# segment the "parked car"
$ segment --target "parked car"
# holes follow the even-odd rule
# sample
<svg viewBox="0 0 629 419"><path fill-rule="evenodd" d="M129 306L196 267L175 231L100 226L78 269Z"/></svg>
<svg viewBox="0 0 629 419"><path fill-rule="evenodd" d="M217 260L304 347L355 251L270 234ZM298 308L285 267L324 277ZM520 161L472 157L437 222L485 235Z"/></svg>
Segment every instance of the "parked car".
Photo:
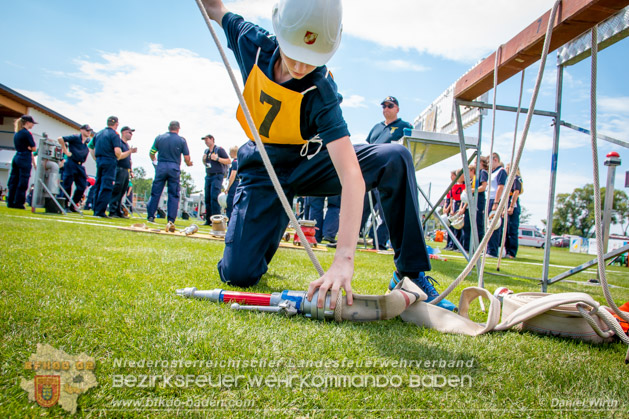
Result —
<svg viewBox="0 0 629 419"><path fill-rule="evenodd" d="M520 225L518 232L518 244L521 246L531 246L540 248L544 248L545 244L545 236L534 226Z"/></svg>
<svg viewBox="0 0 629 419"><path fill-rule="evenodd" d="M569 247L570 245L570 238L568 237L562 236L559 236L551 238L551 245L554 247Z"/></svg>

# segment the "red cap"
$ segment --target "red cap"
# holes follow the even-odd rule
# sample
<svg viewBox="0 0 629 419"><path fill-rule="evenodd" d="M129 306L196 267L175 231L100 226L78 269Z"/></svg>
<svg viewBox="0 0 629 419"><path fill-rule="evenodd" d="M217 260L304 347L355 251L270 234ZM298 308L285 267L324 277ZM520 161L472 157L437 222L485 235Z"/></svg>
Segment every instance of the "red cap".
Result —
<svg viewBox="0 0 629 419"><path fill-rule="evenodd" d="M616 158L620 157L618 153L614 151L611 152L606 155L607 158L618 157Z"/></svg>

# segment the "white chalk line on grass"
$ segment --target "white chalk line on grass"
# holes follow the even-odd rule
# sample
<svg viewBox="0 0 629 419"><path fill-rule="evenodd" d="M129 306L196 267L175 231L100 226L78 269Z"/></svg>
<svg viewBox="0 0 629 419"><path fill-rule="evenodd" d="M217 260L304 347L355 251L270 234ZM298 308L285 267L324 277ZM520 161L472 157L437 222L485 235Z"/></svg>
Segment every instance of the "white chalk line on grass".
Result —
<svg viewBox="0 0 629 419"><path fill-rule="evenodd" d="M521 264L525 264L537 266L543 266L543 264L535 262L515 261L509 261L502 258L501 264L506 264L507 266L514 263ZM549 264L550 267L568 269L573 269L575 266L569 266ZM461 255L448 255L443 255L448 258L465 258ZM587 269L580 272L584 272L596 274L598 270L592 269ZM623 272L611 271L609 270L605 272L608 273L625 275L627 274ZM491 258L487 260L492 260Z"/></svg>
<svg viewBox="0 0 629 419"><path fill-rule="evenodd" d="M126 227L123 225L112 224L104 223L98 223L74 220L55 218L47 218L50 216L43 217L14 215L8 214L7 217L30 219L42 221L50 221L74 224L86 225L113 228ZM518 261L518 262L507 261L503 259L501 263L508 265L513 263L533 265L536 266L543 266L542 263ZM572 269L575 266L568 266L551 264L548 266L556 268ZM450 258L465 258L461 255L446 255ZM624 272L607 271L607 273L627 275ZM596 270L587 269L581 272L593 273L596 274Z"/></svg>
<svg viewBox="0 0 629 419"><path fill-rule="evenodd" d="M87 225L103 227L116 228L123 227L125 226L120 225L100 223L96 223L83 221L64 219L43 217L29 216L9 215L5 215L8 217L21 218L25 219L29 219L41 221L47 221L67 223L74 224Z"/></svg>

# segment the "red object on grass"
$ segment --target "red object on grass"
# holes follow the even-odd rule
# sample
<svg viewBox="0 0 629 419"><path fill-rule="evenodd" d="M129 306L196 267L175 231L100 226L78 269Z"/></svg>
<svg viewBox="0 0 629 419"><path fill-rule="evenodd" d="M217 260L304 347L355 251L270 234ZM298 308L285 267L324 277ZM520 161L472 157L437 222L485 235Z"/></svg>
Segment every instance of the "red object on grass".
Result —
<svg viewBox="0 0 629 419"><path fill-rule="evenodd" d="M245 305L270 306L271 294L255 293L243 292L227 291L223 291L221 294L222 302L227 303L232 302L236 302Z"/></svg>

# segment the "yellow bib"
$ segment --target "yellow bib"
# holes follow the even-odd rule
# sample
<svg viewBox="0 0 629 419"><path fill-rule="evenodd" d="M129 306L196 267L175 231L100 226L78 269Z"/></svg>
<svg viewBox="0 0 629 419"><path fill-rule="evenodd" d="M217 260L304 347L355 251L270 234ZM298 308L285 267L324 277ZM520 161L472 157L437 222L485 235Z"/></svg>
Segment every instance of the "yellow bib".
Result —
<svg viewBox="0 0 629 419"><path fill-rule="evenodd" d="M300 119L301 103L305 93L296 92L281 86L268 78L258 66L256 61L246 81L243 95L263 143L304 145L308 140L302 138L300 127ZM254 140L241 107L239 106L237 112L237 118L249 139Z"/></svg>

